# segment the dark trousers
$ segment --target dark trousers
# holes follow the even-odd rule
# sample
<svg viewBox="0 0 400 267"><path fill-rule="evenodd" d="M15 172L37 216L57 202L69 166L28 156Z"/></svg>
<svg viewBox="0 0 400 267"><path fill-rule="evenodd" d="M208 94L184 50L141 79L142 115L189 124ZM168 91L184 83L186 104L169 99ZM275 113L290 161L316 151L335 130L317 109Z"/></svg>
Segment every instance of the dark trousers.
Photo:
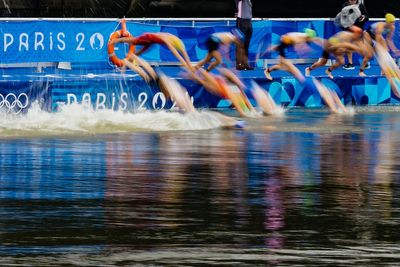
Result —
<svg viewBox="0 0 400 267"><path fill-rule="evenodd" d="M247 19L237 18L236 23L236 27L243 33L245 37L244 42L244 51L240 51L240 49L236 49L236 61L237 65L241 64L244 65L248 65L249 48L251 39L253 32L252 21L251 19Z"/></svg>

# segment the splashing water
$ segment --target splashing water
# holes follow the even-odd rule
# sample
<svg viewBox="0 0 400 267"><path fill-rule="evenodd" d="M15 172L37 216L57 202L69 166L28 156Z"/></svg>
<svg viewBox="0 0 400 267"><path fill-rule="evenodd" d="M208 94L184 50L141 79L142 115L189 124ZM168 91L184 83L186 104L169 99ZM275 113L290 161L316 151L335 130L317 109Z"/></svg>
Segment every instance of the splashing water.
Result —
<svg viewBox="0 0 400 267"><path fill-rule="evenodd" d="M345 106L347 111L345 112L341 111L340 114L350 116L352 116L356 114L356 108L353 106Z"/></svg>
<svg viewBox="0 0 400 267"><path fill-rule="evenodd" d="M284 116L286 112L286 109L282 106L277 106L274 108L275 109L271 111L271 114L275 116Z"/></svg>
<svg viewBox="0 0 400 267"><path fill-rule="evenodd" d="M269 93L269 92L265 90L253 80L251 84L252 88L252 93L254 97L256 100L258 106L262 109L265 114L272 115L276 115L281 116L285 113L285 109L281 106L276 104L276 103Z"/></svg>
<svg viewBox="0 0 400 267"><path fill-rule="evenodd" d="M159 111L148 111L133 113L129 113L120 111L104 110L94 110L84 105L78 104L74 104L62 106L59 112L51 113L41 110L38 104L35 102L26 114L9 114L0 110L0 135L4 138L16 137L51 136L60 136L85 135L119 133L143 131L172 131L195 130L203 130L220 128L225 126L223 122L216 113L208 111L203 111L185 114L177 112Z"/></svg>

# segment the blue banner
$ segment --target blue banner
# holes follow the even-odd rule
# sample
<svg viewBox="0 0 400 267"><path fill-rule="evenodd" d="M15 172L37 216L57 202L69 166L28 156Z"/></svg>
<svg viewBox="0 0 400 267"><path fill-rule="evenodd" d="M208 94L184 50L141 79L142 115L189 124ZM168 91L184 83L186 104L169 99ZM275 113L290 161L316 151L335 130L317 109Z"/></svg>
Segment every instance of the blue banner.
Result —
<svg viewBox="0 0 400 267"><path fill-rule="evenodd" d="M119 21L56 21L36 20L34 21L0 21L0 63L56 62L74 62L78 63L93 62L108 62L107 44L111 34L120 28ZM305 27L314 29L319 37L328 38L339 30L332 21L320 20L296 21L284 21L262 20L253 22L253 35L251 41L249 55L251 61L261 58L277 58L277 53L262 54L266 49L278 43L281 35L288 32L297 31L303 31ZM217 21L208 25L200 24L193 26L184 21L177 21L172 25L168 23L152 24L128 21L127 26L128 31L135 37L145 32L168 32L176 35L183 40L191 60L198 61L203 58L207 53L205 42L210 34L221 31L228 31L233 27L234 23L223 25ZM151 62L177 62L173 55L163 46L156 45L143 54L143 58ZM321 47L314 47L305 55L300 55L293 50L289 50L288 58L318 58L321 52ZM120 43L116 47L116 53L118 57L123 58L127 52L128 46ZM224 56L233 59L234 55L233 49L224 51ZM395 34L394 42L399 46L399 36Z"/></svg>
<svg viewBox="0 0 400 267"><path fill-rule="evenodd" d="M49 62L58 62L62 61L75 62L79 62L102 61L107 59L107 43L110 35L114 30L116 23L102 22L42 21L15 22L13 21L9 22L1 21L0 26L1 30L0 35L0 59L1 63Z"/></svg>
<svg viewBox="0 0 400 267"><path fill-rule="evenodd" d="M96 110L109 109L127 111L174 109L176 105L166 98L155 84L148 84L138 77L113 79L98 76L86 79L69 79L44 77L40 80L34 81L6 81L0 82L0 108L9 113L17 114L26 112L36 101L42 109L49 111L56 111L63 105L79 103L89 106ZM325 78L318 78L325 86L335 91L345 105L365 105L400 104L400 99L394 95L387 78L378 76L366 77L338 77L333 79ZM265 90L269 93L278 105L292 107L296 106L313 107L322 107L324 103L319 94L305 87L292 77L283 77L269 81L264 78L252 78L242 79L248 87L254 80ZM182 79L178 81L187 89L192 102L196 108L227 108L231 106L230 101L224 100L211 94L200 85L189 80ZM247 94L253 102L252 94Z"/></svg>

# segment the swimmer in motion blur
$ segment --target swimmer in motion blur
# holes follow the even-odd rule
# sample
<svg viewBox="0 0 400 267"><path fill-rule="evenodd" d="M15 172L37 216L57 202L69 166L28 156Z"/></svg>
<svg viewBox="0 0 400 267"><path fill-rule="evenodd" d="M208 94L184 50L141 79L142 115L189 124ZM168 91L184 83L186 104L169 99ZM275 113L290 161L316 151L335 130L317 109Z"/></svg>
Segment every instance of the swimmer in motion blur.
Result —
<svg viewBox="0 0 400 267"><path fill-rule="evenodd" d="M395 32L395 23L396 19L394 15L388 12L385 16L385 21L381 22L376 22L372 24L368 27L366 31L366 37L368 42L369 40L372 44L375 41L385 48L386 50L390 50L399 56L399 50L394 44L393 40L393 36Z"/></svg>
<svg viewBox="0 0 400 267"><path fill-rule="evenodd" d="M256 102L257 106L261 108L264 114L269 115L277 114L281 110L279 106L275 103L274 99L270 96L269 92L261 88L257 83L253 81L250 87L245 85L235 73L226 68L218 68L219 72L232 84L238 87L241 91L244 96L245 101L247 106L251 112L251 114L255 114L255 109L247 98L247 94L251 94Z"/></svg>
<svg viewBox="0 0 400 267"><path fill-rule="evenodd" d="M251 89L246 91L250 91L258 106L259 107L261 108L263 113L267 115L271 115L282 114L284 110L281 106L278 106L272 97L269 93L269 92L262 88L254 81L252 81L251 88Z"/></svg>
<svg viewBox="0 0 400 267"><path fill-rule="evenodd" d="M126 66L131 68L135 71L141 72L140 76L149 78L149 82L154 82L158 84L160 90L166 98L171 100L178 108L188 114L199 114L195 107L186 89L175 79L173 79L161 72L155 72L151 66L144 60L138 57L136 62L139 64L134 64L126 59ZM214 113L215 116L221 124L222 127L229 128L245 128L245 122L223 115L224 114Z"/></svg>
<svg viewBox="0 0 400 267"><path fill-rule="evenodd" d="M363 42L363 33L362 29L356 26L351 26L348 30L339 32L334 35L327 40L324 41L323 51L321 57L309 67L305 68L305 75L310 77L311 71L322 66L325 66L331 54L336 60L331 66L327 68L325 72L329 77L329 78L333 79L332 71L343 65L345 61L344 58L345 54L349 52L356 52L364 56L373 55L373 49L367 43ZM361 69L360 71L360 75L363 76Z"/></svg>
<svg viewBox="0 0 400 267"><path fill-rule="evenodd" d="M161 91L165 96L173 101L176 105L178 107L186 113L193 115L198 115L199 113L195 108L191 100L187 91L176 79L172 79L160 71L158 74L158 83ZM246 122L232 118L219 113L212 113L218 120L221 124L222 127L227 128L244 128Z"/></svg>
<svg viewBox="0 0 400 267"><path fill-rule="evenodd" d="M189 72L188 74L191 79L197 82L203 86L206 90L215 95L223 99L227 99L231 101L233 105L242 117L251 117L255 112L254 108L245 94L242 90L244 84L229 70L225 68L218 69L221 74L212 74L201 68L195 73Z"/></svg>
<svg viewBox="0 0 400 267"><path fill-rule="evenodd" d="M277 105L272 97L267 92L254 82L252 82L252 86L246 86L233 72L226 68L218 68L219 74L213 74L209 73L202 68L197 76L195 73L190 74L192 79L200 83L207 90L213 94L225 99L231 100L233 105L242 117L256 117L260 116L248 98L247 94L251 94L256 102L257 106L261 108L264 114L269 115L282 113L281 107Z"/></svg>
<svg viewBox="0 0 400 267"><path fill-rule="evenodd" d="M148 83L157 79L157 75L155 71L149 63L145 60L133 54L130 58L131 59L123 59L123 63L122 72L124 72L126 67L130 68L132 70L137 73Z"/></svg>
<svg viewBox="0 0 400 267"><path fill-rule="evenodd" d="M286 49L291 46L308 44L313 43L322 44L322 39L317 37L315 31L311 29L307 28L302 32L290 32L285 34L281 36L279 45L273 47L266 51L275 50L279 52L279 63L269 68L264 71L265 77L269 80L273 80L272 75L271 77L271 72L277 70L284 70L290 72L294 69L292 68L287 68L288 64L286 56Z"/></svg>
<svg viewBox="0 0 400 267"><path fill-rule="evenodd" d="M380 22L376 22L370 25L367 29L364 34L365 40L368 44L376 48L376 43L378 43L381 47L387 51L391 51L397 56L400 54L399 49L395 45L393 41L393 36L395 32L395 23L396 19L394 15L388 12L385 16L385 21ZM360 72L364 72L368 62L372 57L372 55L365 55L360 68Z"/></svg>
<svg viewBox="0 0 400 267"><path fill-rule="evenodd" d="M233 29L232 28L232 32L218 32L211 34L207 40L206 44L208 51L206 57L199 62L195 67L195 69L198 69L209 63L210 63L206 70L209 72L222 63L222 55L218 50L221 45L230 46L228 45L235 44L238 50L244 50L243 43L244 35L237 28Z"/></svg>
<svg viewBox="0 0 400 267"><path fill-rule="evenodd" d="M287 71L293 75L305 88L308 88L313 91L318 93L325 102L332 112L337 113L342 113L340 112L346 113L348 112L346 108L341 101L337 94L332 90L323 85L322 83L317 80L313 78L308 77L304 77L300 70L289 60L284 57L280 57L280 65L279 67Z"/></svg>
<svg viewBox="0 0 400 267"><path fill-rule="evenodd" d="M122 43L126 43L130 44L143 46L140 50L135 53L137 57L141 55L150 48L153 44L158 44L166 46L173 55L178 59L182 66L189 70L193 70L192 64L188 55L184 44L181 39L174 35L169 33L163 32L157 33L143 33L142 35L135 37L125 37L111 40L109 44ZM136 58L134 57L128 60L133 62Z"/></svg>
<svg viewBox="0 0 400 267"><path fill-rule="evenodd" d="M399 67L396 62L391 56L389 52L387 49L378 43L376 43L374 48L375 48L376 53L375 53L377 61L380 66L381 70L383 74L388 80L391 86L391 89L394 94L399 98L400 98L400 71Z"/></svg>
<svg viewBox="0 0 400 267"><path fill-rule="evenodd" d="M196 112L196 110L191 100L187 91L176 79L172 79L164 74L165 73L160 72L157 79L159 87L161 91L165 96L167 98L171 99L175 103L177 107L186 112L186 113L191 112L191 113Z"/></svg>
<svg viewBox="0 0 400 267"><path fill-rule="evenodd" d="M138 74L148 83L153 82L157 83L161 91L167 99L171 99L180 109L186 112L194 112L195 108L190 100L186 90L179 83L162 73L157 73L147 61L139 57L144 52L149 49L151 45L158 44L167 46L170 50L182 64L186 68L191 71L192 67L183 43L180 39L173 35L168 33L145 33L137 37L126 37L110 40L110 44L121 43L121 42L144 46L140 50L130 56L130 58L123 59L123 67L128 67Z"/></svg>

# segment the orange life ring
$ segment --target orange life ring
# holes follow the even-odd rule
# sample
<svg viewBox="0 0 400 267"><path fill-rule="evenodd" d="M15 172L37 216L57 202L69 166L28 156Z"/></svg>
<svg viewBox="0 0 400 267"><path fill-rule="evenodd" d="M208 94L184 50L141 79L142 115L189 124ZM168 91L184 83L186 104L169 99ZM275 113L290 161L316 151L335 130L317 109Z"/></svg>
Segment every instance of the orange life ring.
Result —
<svg viewBox="0 0 400 267"><path fill-rule="evenodd" d="M116 56L115 51L115 44L112 44L108 43L108 55L111 62L115 65L119 67L123 67L123 60L122 60ZM114 32L111 35L109 41L123 37L132 37L132 35L128 32L126 30L122 29ZM130 58L134 53L135 51L135 46L134 44L130 44L128 53L127 54L125 58L126 59Z"/></svg>

